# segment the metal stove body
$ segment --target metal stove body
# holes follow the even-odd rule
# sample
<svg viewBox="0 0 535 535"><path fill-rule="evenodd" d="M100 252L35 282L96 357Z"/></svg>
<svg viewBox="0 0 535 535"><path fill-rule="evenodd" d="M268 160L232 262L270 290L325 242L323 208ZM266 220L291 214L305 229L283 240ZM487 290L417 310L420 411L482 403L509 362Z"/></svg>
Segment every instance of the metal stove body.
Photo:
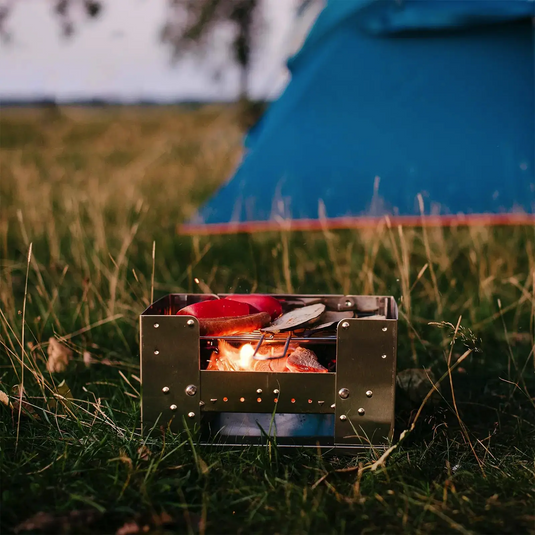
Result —
<svg viewBox="0 0 535 535"><path fill-rule="evenodd" d="M397 337L397 306L393 297L344 295L273 295L278 299L319 298L332 310L347 311L349 317L340 321L330 335L306 338L294 336L293 340L328 357L335 365L335 370L328 373L301 373L250 371L216 371L203 369L217 342L213 337L200 337L197 318L175 315L178 310L190 304L214 297L206 294L171 294L155 302L140 317L141 374L142 378L142 423L145 432L165 426L176 432L188 428L198 442L221 445L263 444L268 436L275 436L278 446L308 446L349 450L387 446L392 437L394 420ZM260 341L261 333L219 337L231 343ZM266 344L278 339L274 335Z"/></svg>

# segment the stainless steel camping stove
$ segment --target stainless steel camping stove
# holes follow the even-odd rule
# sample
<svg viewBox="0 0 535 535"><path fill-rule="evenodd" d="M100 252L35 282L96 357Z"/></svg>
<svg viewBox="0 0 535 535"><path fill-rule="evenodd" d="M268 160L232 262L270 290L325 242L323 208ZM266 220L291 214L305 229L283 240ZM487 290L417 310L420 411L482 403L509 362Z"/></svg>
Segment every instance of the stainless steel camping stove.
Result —
<svg viewBox="0 0 535 535"><path fill-rule="evenodd" d="M293 332L292 343L314 350L327 369L328 373L297 373L266 371L229 371L207 370L208 363L223 341L235 347L251 343L257 350L260 344L282 343L288 339L286 333L264 335L259 332L220 337L200 336L198 320L191 316L175 315L180 308L214 296L194 294L171 294L155 302L140 315L141 333L142 419L144 430L170 426L173 431L189 428L198 442L225 445L240 445L264 442L269 435L276 435L277 445L349 449L386 446L393 434L397 338L397 307L393 297L342 295L273 295L284 303L319 300L331 310L348 313L331 330L315 332Z"/></svg>

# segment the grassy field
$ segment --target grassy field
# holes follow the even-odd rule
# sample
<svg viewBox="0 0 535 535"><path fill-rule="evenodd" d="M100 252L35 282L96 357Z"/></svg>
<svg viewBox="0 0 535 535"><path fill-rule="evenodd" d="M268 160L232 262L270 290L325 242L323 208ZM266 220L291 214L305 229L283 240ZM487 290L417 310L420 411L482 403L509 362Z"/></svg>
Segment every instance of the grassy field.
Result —
<svg viewBox="0 0 535 535"><path fill-rule="evenodd" d="M226 178L240 158L241 131L232 108L201 108L0 110L0 392L0 408L1 532L106 533L186 532L191 533L535 533L535 227L422 229L390 228L387 223L374 230L227 236L212 239L179 236L176 226ZM423 407L411 432L381 465L374 464L382 452L371 451L356 457L321 457L316 452L253 448L222 453L210 447L192 447L185 436L140 437L138 316L152 298L173 291L199 291L195 277L215 291L370 293L395 295L400 305L399 370L426 367L441 381L441 397ZM52 374L46 368L51 337L61 338L73 354L67 369ZM419 405L399 395L397 434L413 424Z"/></svg>

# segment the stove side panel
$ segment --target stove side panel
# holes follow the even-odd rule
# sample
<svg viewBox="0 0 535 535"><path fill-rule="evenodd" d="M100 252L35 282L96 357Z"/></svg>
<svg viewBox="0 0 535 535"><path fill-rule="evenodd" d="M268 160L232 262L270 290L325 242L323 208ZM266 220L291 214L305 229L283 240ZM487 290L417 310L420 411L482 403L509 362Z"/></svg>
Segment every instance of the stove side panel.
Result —
<svg viewBox="0 0 535 535"><path fill-rule="evenodd" d="M382 446L387 445L392 436L394 423L396 361L397 345L397 320L381 320L349 319L339 324L338 330L336 383L335 436L335 444L344 445L365 445Z"/></svg>
<svg viewBox="0 0 535 535"><path fill-rule="evenodd" d="M194 429L199 422L200 375L199 362L199 323L195 318L188 316L151 315L140 317L141 374L142 386L142 425L145 432L149 432L152 427L170 426L174 432L186 428Z"/></svg>

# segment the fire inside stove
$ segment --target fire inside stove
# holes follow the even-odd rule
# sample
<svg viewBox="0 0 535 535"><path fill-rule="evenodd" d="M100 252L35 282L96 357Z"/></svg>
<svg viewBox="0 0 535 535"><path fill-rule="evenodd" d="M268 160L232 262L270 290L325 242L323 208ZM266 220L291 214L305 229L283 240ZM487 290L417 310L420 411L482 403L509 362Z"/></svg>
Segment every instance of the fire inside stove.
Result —
<svg viewBox="0 0 535 535"><path fill-rule="evenodd" d="M320 363L318 356L313 350L303 347L296 342L292 342L289 335L286 342L264 343L262 337L257 344L247 343L233 344L224 340L218 341L206 366L206 370L231 371L285 372L304 373L326 373L335 369L335 359L331 360L327 367Z"/></svg>
<svg viewBox="0 0 535 535"><path fill-rule="evenodd" d="M393 429L394 385L397 336L397 307L392 297L325 295L270 295L280 306L280 311L256 310L228 304L225 295L173 294L155 303L141 315L142 418L144 427L168 425L177 431L185 426L196 433L198 443L225 444L263 443L267 437L276 437L279 445L315 445L346 448L387 445ZM205 314L208 309L214 309L220 316L212 317Z"/></svg>

